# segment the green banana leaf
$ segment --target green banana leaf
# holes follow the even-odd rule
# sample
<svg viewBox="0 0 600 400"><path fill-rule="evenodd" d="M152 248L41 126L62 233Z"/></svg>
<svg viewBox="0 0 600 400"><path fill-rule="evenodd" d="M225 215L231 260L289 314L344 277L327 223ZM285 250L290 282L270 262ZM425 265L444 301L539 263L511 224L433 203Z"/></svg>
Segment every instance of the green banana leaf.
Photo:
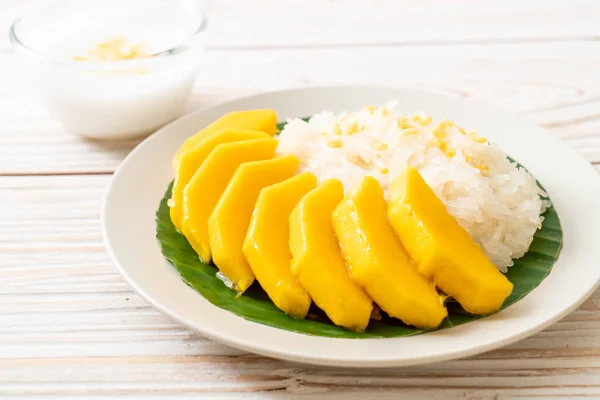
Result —
<svg viewBox="0 0 600 400"><path fill-rule="evenodd" d="M157 229L156 233L163 255L180 273L184 281L215 306L222 308L250 321L294 332L318 336L344 338L379 338L408 336L428 332L404 324L397 319L389 318L383 312L381 321L371 321L365 333L352 332L332 324L323 312L313 305L306 319L301 321L288 316L276 307L256 281L241 297L227 287L216 276L217 269L214 265L206 264L201 261L184 236L177 231L171 221L167 201L171 196L172 183L160 203L156 216ZM542 228L537 231L529 250L522 258L515 260L514 266L510 267L506 276L514 285L513 293L506 300L502 308L506 308L523 298L543 281L550 272L559 254L562 243L562 230L556 210L552 207L545 212ZM483 317L470 315L453 300L447 303L449 316L438 329L442 329L464 324ZM283 128L284 122L278 128Z"/></svg>

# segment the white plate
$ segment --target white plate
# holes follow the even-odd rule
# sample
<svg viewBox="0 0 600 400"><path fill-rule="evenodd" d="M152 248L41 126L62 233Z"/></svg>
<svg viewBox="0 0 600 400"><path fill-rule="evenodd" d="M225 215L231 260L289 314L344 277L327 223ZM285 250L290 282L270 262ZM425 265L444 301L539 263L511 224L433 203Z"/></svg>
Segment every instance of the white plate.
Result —
<svg viewBox="0 0 600 400"><path fill-rule="evenodd" d="M343 88L313 88L267 93L241 99L190 114L161 129L138 146L126 159L115 174L106 197L103 216L103 233L108 250L120 271L138 293L155 307L186 326L210 338L238 348L274 357L323 365L364 367L413 365L473 355L515 342L546 327L577 307L594 291L600 279L600 247L597 242L600 237L600 178L592 167L565 144L542 129L517 117L482 105L422 92L378 87L347 87ZM482 133L529 169L548 191L561 220L564 236L563 250L550 275L523 300L492 316L453 328L406 338L372 339L341 339L317 337L294 333L247 321L211 304L181 280L176 270L163 258L155 237L155 211L173 175L172 159L183 140L229 111L273 107L281 121L288 117L307 116L321 110L352 111L373 104L381 104L391 99L399 100L398 109L408 112L423 110L437 118L449 118L464 126Z"/></svg>

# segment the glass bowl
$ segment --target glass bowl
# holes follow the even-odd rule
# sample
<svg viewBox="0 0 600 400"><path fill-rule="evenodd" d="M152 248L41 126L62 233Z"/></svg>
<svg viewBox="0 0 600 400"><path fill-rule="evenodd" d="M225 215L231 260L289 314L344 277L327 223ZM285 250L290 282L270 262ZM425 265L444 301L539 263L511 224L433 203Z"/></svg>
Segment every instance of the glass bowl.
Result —
<svg viewBox="0 0 600 400"><path fill-rule="evenodd" d="M25 65L44 102L55 117L70 130L87 137L98 139L125 139L146 135L177 117L181 112L192 88L203 50L200 40L206 25L206 19L195 2L156 0L74 0L55 2L32 9L12 24L9 35L13 46L23 54ZM90 57L90 49L95 51L119 43L115 58L110 52L102 58ZM139 47L142 58L132 58L133 47Z"/></svg>

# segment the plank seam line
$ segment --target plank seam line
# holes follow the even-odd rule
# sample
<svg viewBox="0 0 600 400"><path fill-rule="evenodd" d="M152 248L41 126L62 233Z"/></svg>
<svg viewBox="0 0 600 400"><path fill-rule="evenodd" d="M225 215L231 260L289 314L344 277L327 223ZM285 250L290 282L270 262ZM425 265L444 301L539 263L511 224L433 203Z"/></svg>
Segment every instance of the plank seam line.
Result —
<svg viewBox="0 0 600 400"><path fill-rule="evenodd" d="M499 45L522 44L580 42L595 42L600 41L600 35L577 35L561 37L560 36L509 38L467 39L445 40L424 40L383 42L379 41L358 43L324 43L292 44L288 45L278 44L218 45L206 45L204 49L212 51L227 51L286 50L319 49L369 48L377 48L423 46L429 47L440 46L483 45ZM0 49L0 54L6 54L15 53L14 49L8 48Z"/></svg>
<svg viewBox="0 0 600 400"><path fill-rule="evenodd" d="M386 42L343 43L330 43L296 44L287 45L275 44L223 45L219 45L213 46L207 45L206 49L212 51L238 51L275 50L330 49L361 48L380 48L422 46L426 47L445 46L476 45L500 45L523 44L548 43L596 42L600 40L600 36L596 35L583 35L583 36L559 37L508 38L474 39L444 40L425 40Z"/></svg>
<svg viewBox="0 0 600 400"><path fill-rule="evenodd" d="M80 176L84 175L95 176L110 175L114 174L115 170L105 170L103 171L50 171L46 172L42 171L32 172L23 171L5 172L0 172L0 177L40 177L63 176Z"/></svg>
<svg viewBox="0 0 600 400"><path fill-rule="evenodd" d="M552 111L568 108L575 107L592 104L600 101L600 97L594 97L582 100L563 103L547 107L541 107L536 109L532 109L519 112L517 113L524 116Z"/></svg>

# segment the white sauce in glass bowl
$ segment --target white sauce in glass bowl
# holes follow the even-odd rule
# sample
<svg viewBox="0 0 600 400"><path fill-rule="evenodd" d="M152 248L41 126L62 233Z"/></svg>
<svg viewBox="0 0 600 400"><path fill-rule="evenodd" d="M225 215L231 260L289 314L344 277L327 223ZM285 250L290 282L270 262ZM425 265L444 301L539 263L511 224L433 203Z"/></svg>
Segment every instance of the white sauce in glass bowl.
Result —
<svg viewBox="0 0 600 400"><path fill-rule="evenodd" d="M31 52L25 50L27 65L47 107L68 129L88 137L102 139L132 138L149 133L177 117L181 112L191 90L202 52L201 46L194 42L182 50L180 46L196 32L200 24L198 16L183 12L170 2L155 0L86 1L84 6L72 2L72 8L53 8L28 16L21 21L16 32L20 40ZM173 49L178 50L157 56L115 61L75 61L79 57L84 56L98 44L115 38L123 38L129 43L142 45L145 54L150 55Z"/></svg>

